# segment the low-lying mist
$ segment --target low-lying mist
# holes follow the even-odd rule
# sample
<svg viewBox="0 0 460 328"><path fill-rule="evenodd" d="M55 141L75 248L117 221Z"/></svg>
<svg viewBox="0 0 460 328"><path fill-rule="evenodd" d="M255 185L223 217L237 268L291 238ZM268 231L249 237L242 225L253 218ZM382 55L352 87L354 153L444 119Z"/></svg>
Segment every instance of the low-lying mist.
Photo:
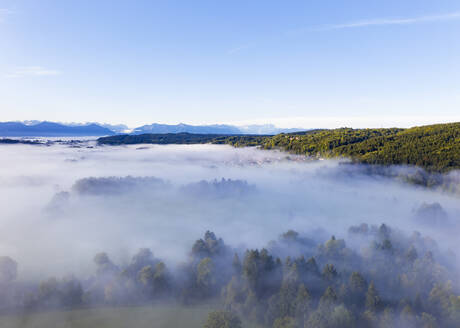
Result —
<svg viewBox="0 0 460 328"><path fill-rule="evenodd" d="M102 147L87 143L71 145L57 144L51 146L9 145L0 147L2 158L0 180L0 255L10 256L18 262L18 280L28 281L69 274L85 279L95 271L93 260L95 253L106 252L114 263L128 263L131 257L140 248L150 248L156 257L164 259L170 267L176 266L187 258L191 246L206 230L211 230L235 248L260 248L290 229L303 233L313 233L316 237L325 241L333 234L342 238L350 225L385 223L408 232L416 230L435 239L443 249L457 249L460 213L460 202L455 197L364 173L359 167L337 161L314 161L280 152L215 145L190 145Z"/></svg>

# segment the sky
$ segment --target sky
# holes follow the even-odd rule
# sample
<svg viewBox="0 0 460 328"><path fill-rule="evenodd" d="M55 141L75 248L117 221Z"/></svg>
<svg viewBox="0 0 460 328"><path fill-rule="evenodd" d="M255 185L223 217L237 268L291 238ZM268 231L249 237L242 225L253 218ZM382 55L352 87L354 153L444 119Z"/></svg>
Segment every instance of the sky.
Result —
<svg viewBox="0 0 460 328"><path fill-rule="evenodd" d="M259 124L272 123L280 127L324 128L345 126L364 127L410 126L460 120L460 0L401 0L241 1L84 0L76 1L48 0L0 0L0 121L21 120L45 120L65 122L91 122L124 123L131 127L155 122L173 124L179 123L200 124L226 123L237 124Z"/></svg>

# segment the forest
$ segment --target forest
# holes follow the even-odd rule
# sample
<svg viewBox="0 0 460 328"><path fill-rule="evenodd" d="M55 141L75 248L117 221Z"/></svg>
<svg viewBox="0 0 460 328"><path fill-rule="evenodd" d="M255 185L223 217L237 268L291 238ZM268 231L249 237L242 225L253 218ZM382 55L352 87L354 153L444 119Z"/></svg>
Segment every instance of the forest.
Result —
<svg viewBox="0 0 460 328"><path fill-rule="evenodd" d="M98 144L112 145L135 144L199 144L223 141L227 138L227 135L207 134L176 133L167 133L163 134L159 134L121 135L102 137L98 139Z"/></svg>
<svg viewBox="0 0 460 328"><path fill-rule="evenodd" d="M194 306L211 302L218 304L219 309L210 312L204 328L230 327L236 328L247 322L262 327L284 328L411 327L458 327L460 323L460 291L454 252L443 252L434 240L417 232L408 234L394 227L363 224L349 227L344 239L332 237L321 241L312 234L304 234L291 230L287 231L261 249L243 249L231 247L209 230L190 247L188 259L176 267L166 265L169 259L158 259L149 248L141 248L126 265L115 264L108 253L101 252L94 255L94 273L87 279L79 280L72 275L61 278L51 277L36 284L16 282L19 264L9 256L0 257L0 280L2 285L0 301L2 313L29 313L56 310L72 310L102 306L139 306L156 302L174 302L181 306Z"/></svg>
<svg viewBox="0 0 460 328"><path fill-rule="evenodd" d="M386 165L408 165L421 167L429 172L443 173L460 168L460 123L449 123L416 127L407 129L394 128L380 129L358 129L344 128L328 130L324 129L314 130L298 133L280 134L273 136L239 135L204 135L184 133L170 134L119 135L99 138L97 143L113 145L146 143L163 144L172 144L176 143L185 144L202 143L229 144L236 147L251 146L257 146L267 149L279 149L293 153L316 157L332 158L337 157L345 157L360 163Z"/></svg>
<svg viewBox="0 0 460 328"><path fill-rule="evenodd" d="M0 144L24 144L37 145L44 144L39 141L37 140L28 140L16 139L4 138L0 138Z"/></svg>

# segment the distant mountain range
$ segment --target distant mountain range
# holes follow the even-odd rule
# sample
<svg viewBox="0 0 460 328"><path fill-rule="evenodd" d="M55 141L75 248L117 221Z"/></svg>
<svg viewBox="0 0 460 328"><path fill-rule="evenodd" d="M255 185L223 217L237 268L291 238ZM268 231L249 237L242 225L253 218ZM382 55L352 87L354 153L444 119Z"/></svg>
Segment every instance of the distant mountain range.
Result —
<svg viewBox="0 0 460 328"><path fill-rule="evenodd" d="M172 125L152 123L154 124L146 125L134 129L131 134L139 134L150 133L154 134L173 133L181 133L208 134L241 134L241 131L237 127L229 125L209 125L199 126L189 125L181 123L176 125Z"/></svg>
<svg viewBox="0 0 460 328"><path fill-rule="evenodd" d="M228 134L232 135L243 134L250 134L273 135L281 133L304 131L306 129L280 129L271 124L261 125L255 125L239 126L218 124L212 125L190 125L181 123L176 125L159 124L155 123L154 124L141 126L133 130L131 134L139 134L150 133L154 134L173 133L183 133L206 134Z"/></svg>
<svg viewBox="0 0 460 328"><path fill-rule="evenodd" d="M0 122L0 136L17 137L53 137L76 136L98 136L111 135L116 134L111 130L96 124L90 124L78 126L73 126L50 122L42 122L35 124L28 125L20 122Z"/></svg>
<svg viewBox="0 0 460 328"><path fill-rule="evenodd" d="M271 124L261 125L257 125L237 126L220 124L210 125L190 125L181 123L176 125L160 124L154 123L129 130L127 126L122 124L118 125L114 125L94 123L81 124L77 123L72 123L66 124L62 123L33 121L26 121L22 122L0 122L0 136L7 137L54 137L77 136L102 136L118 134L141 134L150 133L155 134L178 133L209 134L226 134L230 135L249 134L272 135L283 133L303 131L305 129L280 129Z"/></svg>

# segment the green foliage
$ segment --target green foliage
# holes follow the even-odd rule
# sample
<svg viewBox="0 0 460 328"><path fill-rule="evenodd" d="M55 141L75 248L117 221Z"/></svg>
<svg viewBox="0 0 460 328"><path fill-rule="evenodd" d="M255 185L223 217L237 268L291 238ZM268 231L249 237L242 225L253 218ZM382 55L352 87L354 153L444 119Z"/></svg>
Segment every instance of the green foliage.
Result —
<svg viewBox="0 0 460 328"><path fill-rule="evenodd" d="M227 311L214 311L208 314L208 318L203 328L242 328L242 323L238 316L231 312Z"/></svg>
<svg viewBox="0 0 460 328"><path fill-rule="evenodd" d="M109 275L114 273L119 270L118 269L111 261L107 254L103 252L95 255L94 260L95 265L96 263L97 269L97 275L101 276L105 275Z"/></svg>
<svg viewBox="0 0 460 328"><path fill-rule="evenodd" d="M120 135L104 137L99 138L98 141L99 144L115 145L130 144L195 144L208 143L221 138L226 138L227 136L208 134L172 133L168 133L166 134L151 134L129 135Z"/></svg>
<svg viewBox="0 0 460 328"><path fill-rule="evenodd" d="M329 321L329 327L334 328L351 328L355 327L355 321L352 313L343 305L338 305L340 306L335 307L330 316Z"/></svg>
<svg viewBox="0 0 460 328"><path fill-rule="evenodd" d="M306 328L328 328L328 319L329 313L326 312L319 309L318 309L311 314L308 319L304 326Z"/></svg>
<svg viewBox="0 0 460 328"><path fill-rule="evenodd" d="M336 268L331 264L326 264L323 270L322 276L327 282L331 283L335 281L338 275Z"/></svg>
<svg viewBox="0 0 460 328"><path fill-rule="evenodd" d="M273 324L273 328L296 328L296 322L294 318L286 316L286 317L276 319Z"/></svg>
<svg viewBox="0 0 460 328"><path fill-rule="evenodd" d="M353 272L350 277L349 282L349 287L347 290L346 300L351 304L356 306L361 307L365 301L366 293L368 286L367 282L363 276L358 272Z"/></svg>
<svg viewBox="0 0 460 328"><path fill-rule="evenodd" d="M366 291L367 287L367 283L364 277L358 272L353 272L350 277L350 284L349 282L351 292L355 293L362 294Z"/></svg>
<svg viewBox="0 0 460 328"><path fill-rule="evenodd" d="M45 144L39 140L30 140L14 139L4 138L0 138L0 144L21 144L36 145L40 145Z"/></svg>
<svg viewBox="0 0 460 328"><path fill-rule="evenodd" d="M234 274L239 275L241 274L242 270L242 266L241 262L237 253L235 253L234 256L233 260L232 265L234 272Z"/></svg>
<svg viewBox="0 0 460 328"><path fill-rule="evenodd" d="M224 243L222 239L218 239L213 232L206 231L204 238L197 240L194 244L192 248L192 256L195 260L199 260L205 258L205 257L224 256L227 251L227 248Z"/></svg>
<svg viewBox="0 0 460 328"><path fill-rule="evenodd" d="M32 305L39 304L43 307L56 307L58 304L66 307L73 307L82 305L83 290L78 280L71 276L62 279L61 281L53 277L43 281L40 283L38 292L35 300L33 300L33 304L27 304Z"/></svg>
<svg viewBox="0 0 460 328"><path fill-rule="evenodd" d="M200 261L197 267L197 284L200 290L206 295L210 295L215 287L216 281L215 274L216 276L214 264L211 259L208 257Z"/></svg>
<svg viewBox="0 0 460 328"><path fill-rule="evenodd" d="M170 289L169 274L164 263L159 261L153 269L151 265L144 266L137 274L139 282L140 282L143 288L143 292L147 298L151 298L157 296L162 295Z"/></svg>
<svg viewBox="0 0 460 328"><path fill-rule="evenodd" d="M324 293L320 300L319 304L320 308L325 309L329 309L336 304L338 299L336 294L333 288L329 286Z"/></svg>
<svg viewBox="0 0 460 328"><path fill-rule="evenodd" d="M309 314L310 314L312 305L311 306L312 301L312 298L310 294L304 284L301 284L298 289L298 293L296 298L295 301L295 317L299 325L299 326L304 327L303 326L307 319Z"/></svg>
<svg viewBox="0 0 460 328"><path fill-rule="evenodd" d="M438 327L436 318L433 316L429 314L424 312L425 313L422 313L420 321L421 325L422 328L436 328Z"/></svg>
<svg viewBox="0 0 460 328"><path fill-rule="evenodd" d="M365 305L367 310L371 312L375 312L379 310L381 303L380 297L377 291L373 282L371 282L368 288L366 295L366 301Z"/></svg>
<svg viewBox="0 0 460 328"><path fill-rule="evenodd" d="M291 152L310 156L331 157L348 157L361 163L387 165L399 164L420 166L430 171L443 172L460 168L460 123L450 123L417 127L408 129L354 129L346 128L330 130L318 130L314 132L302 135L290 134L280 134L270 138L266 138L262 146L266 148L279 148Z"/></svg>
<svg viewBox="0 0 460 328"><path fill-rule="evenodd" d="M259 298L263 297L264 295L271 294L273 291L278 289L281 282L280 269L280 264L276 262L266 249L262 249L260 252L257 250L247 250L243 263L243 278L247 281L249 289Z"/></svg>

